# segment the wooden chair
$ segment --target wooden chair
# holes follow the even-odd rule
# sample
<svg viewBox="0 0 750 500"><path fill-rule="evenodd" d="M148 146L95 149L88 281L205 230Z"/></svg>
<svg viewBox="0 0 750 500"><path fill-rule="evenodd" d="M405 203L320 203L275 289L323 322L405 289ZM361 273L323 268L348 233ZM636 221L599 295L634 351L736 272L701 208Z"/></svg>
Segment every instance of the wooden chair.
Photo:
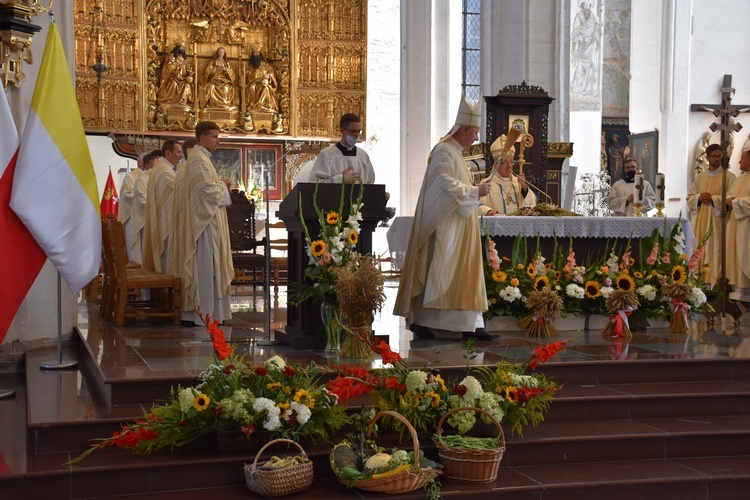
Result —
<svg viewBox="0 0 750 500"><path fill-rule="evenodd" d="M102 285L101 296L99 302L99 307L102 317L107 321L113 321L115 297L115 289L116 273L114 257L114 245L112 239L112 225L115 221L114 215L108 215L107 219L102 221L102 266L103 272L101 277ZM130 262L126 266L127 272L136 274L144 272L138 264ZM140 298L140 290L138 290L135 299Z"/></svg>
<svg viewBox="0 0 750 500"><path fill-rule="evenodd" d="M109 281L113 289L112 300L112 320L115 325L122 326L126 317L171 317L176 325L180 325L181 287L181 278L147 270L128 268L124 228L121 222L108 220L106 224L108 233L108 241L112 259L113 279ZM139 300L140 289L151 289L151 296L150 300Z"/></svg>
<svg viewBox="0 0 750 500"><path fill-rule="evenodd" d="M233 265L235 273L232 285L238 286L250 284L254 286L263 281L258 281L258 274L264 267L264 257L256 253L257 246L261 246L261 242L256 239L255 216L255 205L254 200L248 200L243 191L230 190L232 204L226 209L228 222Z"/></svg>
<svg viewBox="0 0 750 500"><path fill-rule="evenodd" d="M269 245L271 253L270 268L270 280L271 284L274 288L274 297L275 303L278 303L278 292L279 284L288 284L288 258L287 254L288 248L288 238L270 239ZM279 221L274 223L269 224L269 230L278 229L285 229L285 225L283 221ZM274 252L284 254L274 256Z"/></svg>

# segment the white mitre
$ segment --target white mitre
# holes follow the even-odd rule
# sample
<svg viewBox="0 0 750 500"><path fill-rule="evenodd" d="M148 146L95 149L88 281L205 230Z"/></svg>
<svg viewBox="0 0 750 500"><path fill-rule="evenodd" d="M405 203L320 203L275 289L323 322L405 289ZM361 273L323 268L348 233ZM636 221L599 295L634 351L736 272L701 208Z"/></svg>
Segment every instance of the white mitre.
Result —
<svg viewBox="0 0 750 500"><path fill-rule="evenodd" d="M496 160L500 159L500 155L503 154L506 140L507 140L507 135L503 134L494 141L490 147L490 149L493 159ZM511 146L509 150L505 152L504 157L510 156L512 159L515 155L515 147Z"/></svg>
<svg viewBox="0 0 750 500"><path fill-rule="evenodd" d="M451 130L449 132L446 137L453 135L461 126L468 126L476 128L481 128L481 109L482 111L481 101L478 102L473 106L467 101L464 93L462 93L461 99L455 123Z"/></svg>

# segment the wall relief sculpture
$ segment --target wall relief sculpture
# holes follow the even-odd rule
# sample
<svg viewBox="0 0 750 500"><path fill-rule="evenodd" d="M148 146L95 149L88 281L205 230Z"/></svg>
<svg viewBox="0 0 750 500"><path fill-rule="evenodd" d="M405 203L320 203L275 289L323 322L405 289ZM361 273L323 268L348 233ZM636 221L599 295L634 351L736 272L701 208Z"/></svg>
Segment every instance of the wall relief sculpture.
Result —
<svg viewBox="0 0 750 500"><path fill-rule="evenodd" d="M239 2L228 0L148 0L146 4L147 76L148 95L147 128L153 130L192 130L199 120L214 120L227 132L287 134L289 129L290 59L290 19L288 3L270 0L254 0Z"/></svg>

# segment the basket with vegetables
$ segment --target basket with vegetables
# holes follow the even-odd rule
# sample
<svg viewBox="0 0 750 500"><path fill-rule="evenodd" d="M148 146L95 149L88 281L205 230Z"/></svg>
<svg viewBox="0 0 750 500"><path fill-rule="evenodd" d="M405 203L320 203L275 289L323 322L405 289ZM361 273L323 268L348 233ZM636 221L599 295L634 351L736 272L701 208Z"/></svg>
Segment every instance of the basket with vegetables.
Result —
<svg viewBox="0 0 750 500"><path fill-rule="evenodd" d="M269 442L259 450L252 464L245 464L244 471L247 485L252 491L265 496L280 496L303 491L311 485L313 480L313 465L300 445L293 441L285 439L277 439ZM259 465L258 461L263 452L270 446L277 443L287 443L292 444L298 448L301 454L296 456L279 457L274 456Z"/></svg>
<svg viewBox="0 0 750 500"><path fill-rule="evenodd" d="M438 423L434 439L439 452L439 456L444 469L445 476L449 478L462 481L483 482L491 482L497 478L498 469L505 450L505 443L503 431L498 421L489 413L479 408L473 407L463 407L453 409L445 413ZM500 434L495 437L470 437L458 435L442 436L442 425L451 414L463 411L473 411L483 413L497 428Z"/></svg>
<svg viewBox="0 0 750 500"><path fill-rule="evenodd" d="M381 411L374 416L361 439L346 439L335 446L331 454L330 459L333 470L340 482L348 486L368 491L393 494L407 493L422 487L434 491L437 487L434 480L440 473L439 464L426 459L420 449L416 432L407 419L393 411ZM389 416L400 420L411 434L413 451L395 449L388 453L378 447L369 437L377 420L385 416Z"/></svg>

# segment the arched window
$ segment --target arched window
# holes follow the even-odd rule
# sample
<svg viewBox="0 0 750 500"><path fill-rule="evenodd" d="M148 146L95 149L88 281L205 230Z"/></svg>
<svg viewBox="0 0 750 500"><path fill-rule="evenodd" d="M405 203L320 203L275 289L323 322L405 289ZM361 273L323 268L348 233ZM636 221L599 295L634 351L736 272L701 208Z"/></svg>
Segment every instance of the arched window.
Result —
<svg viewBox="0 0 750 500"><path fill-rule="evenodd" d="M480 85L480 8L481 0L463 0L462 23L462 88L467 98L467 100L474 104L481 98Z"/></svg>

